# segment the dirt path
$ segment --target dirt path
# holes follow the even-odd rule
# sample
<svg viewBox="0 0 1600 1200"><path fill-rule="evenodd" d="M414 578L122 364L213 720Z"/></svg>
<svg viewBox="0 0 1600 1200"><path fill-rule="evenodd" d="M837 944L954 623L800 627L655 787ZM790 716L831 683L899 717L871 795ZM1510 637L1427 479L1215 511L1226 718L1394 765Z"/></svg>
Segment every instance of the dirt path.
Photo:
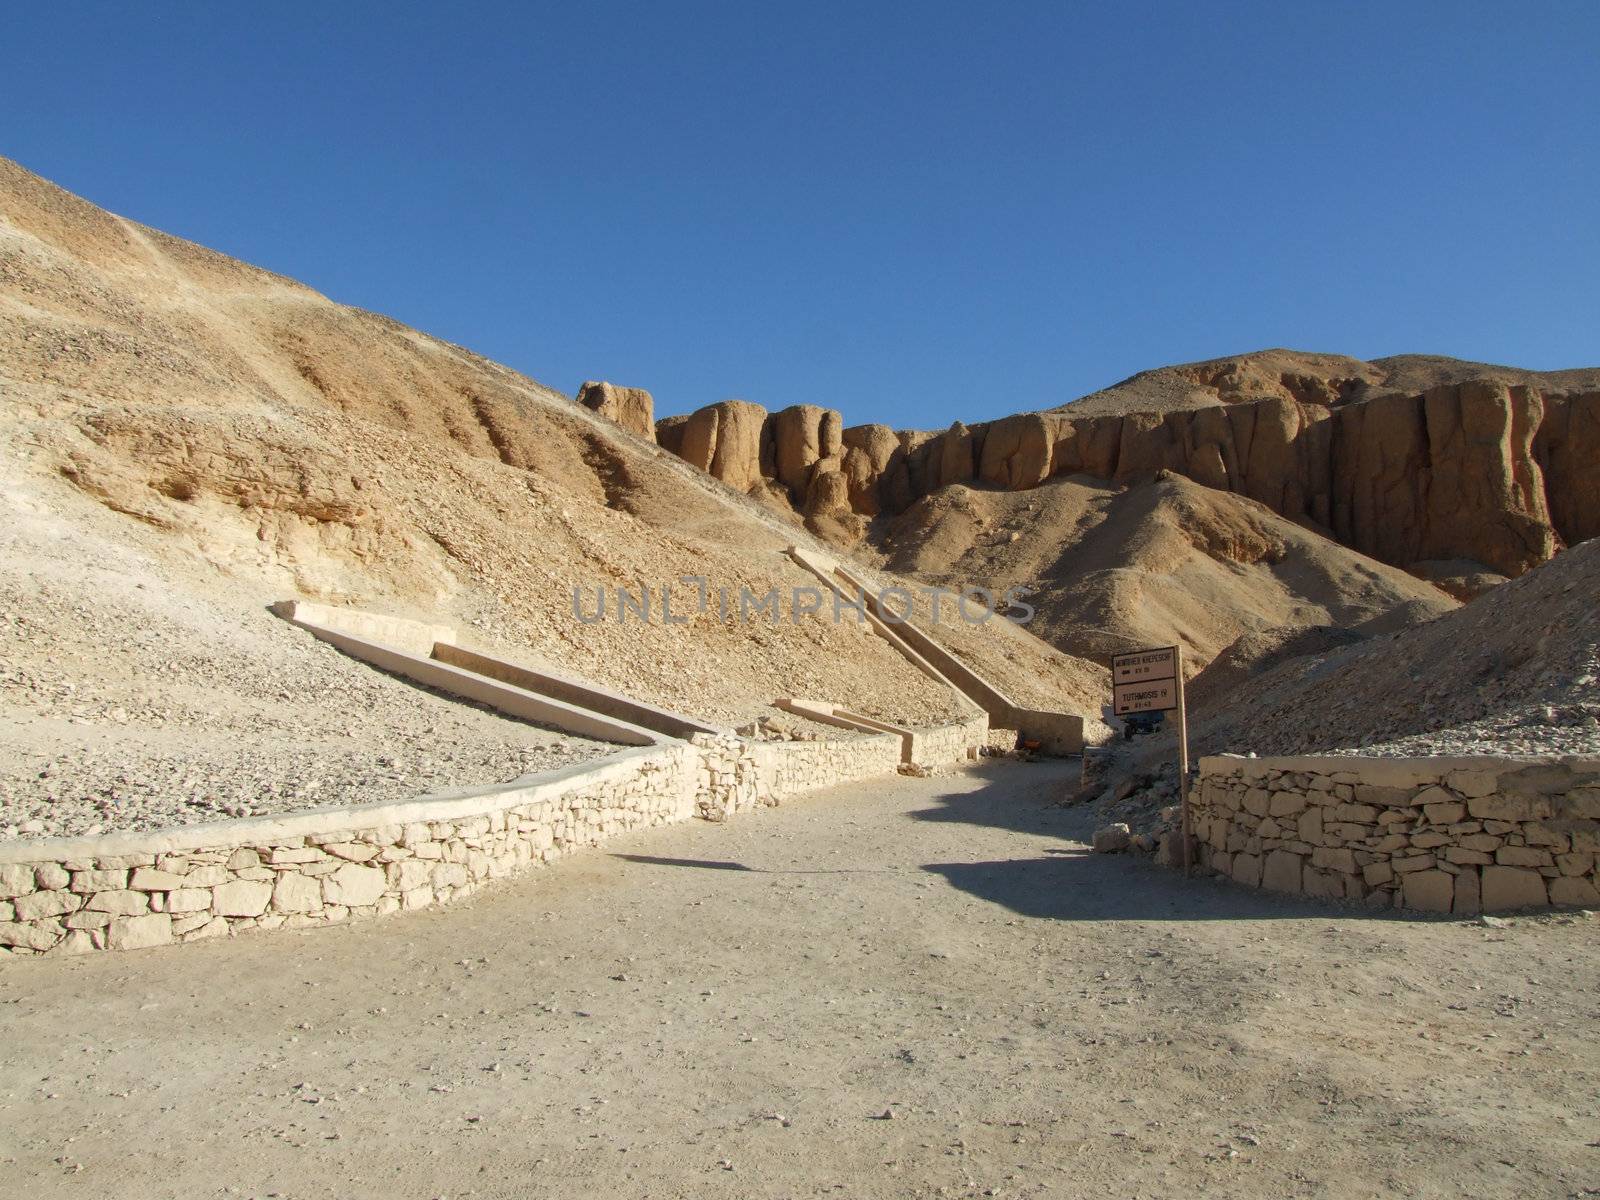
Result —
<svg viewBox="0 0 1600 1200"><path fill-rule="evenodd" d="M1501 930L1464 922L1397 920L1182 880L1138 860L1084 855L1082 815L1045 806L1063 788L1067 766L1002 764L955 776L836 789L718 827L699 823L634 835L451 908L338 929L86 959L17 962L0 969L0 1195L31 1197L359 1197L1244 1196L1573 1196L1600 1187L1600 960L1591 917L1520 920Z"/></svg>

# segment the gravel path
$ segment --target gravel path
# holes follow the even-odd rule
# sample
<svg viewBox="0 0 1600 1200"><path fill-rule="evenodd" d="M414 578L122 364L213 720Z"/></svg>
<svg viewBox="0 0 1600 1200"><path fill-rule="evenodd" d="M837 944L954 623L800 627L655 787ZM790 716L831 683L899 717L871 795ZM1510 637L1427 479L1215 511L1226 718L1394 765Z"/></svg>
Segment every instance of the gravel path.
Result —
<svg viewBox="0 0 1600 1200"><path fill-rule="evenodd" d="M74 960L35 959L0 968L0 1193L31 1196L564 1197L1300 1196L1568 1197L1600 1185L1600 1050L1594 1043L1600 964L1592 919L1553 916L1505 924L1395 919L1180 878L1132 857L1084 855L1085 811L1051 807L1076 765L995 763L960 774L839 788L718 826L695 823L630 836L454 906L349 927Z"/></svg>

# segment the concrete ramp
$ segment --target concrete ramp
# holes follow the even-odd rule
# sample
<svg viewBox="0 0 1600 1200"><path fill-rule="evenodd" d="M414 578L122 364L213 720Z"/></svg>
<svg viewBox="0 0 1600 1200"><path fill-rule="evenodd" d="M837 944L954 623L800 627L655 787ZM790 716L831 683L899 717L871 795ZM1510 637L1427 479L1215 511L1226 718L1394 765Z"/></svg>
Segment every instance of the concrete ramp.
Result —
<svg viewBox="0 0 1600 1200"><path fill-rule="evenodd" d="M272 606L272 612L364 662L445 692L485 704L505 714L586 737L629 745L661 745L697 732L719 733L717 728L643 704L588 682L543 673L457 646L454 628L304 601L286 601Z"/></svg>
<svg viewBox="0 0 1600 1200"><path fill-rule="evenodd" d="M1057 755L1074 755L1082 752L1084 719L1078 714L1029 708L1018 703L910 621L888 610L870 587L835 558L797 546L789 546L788 555L847 600L861 599L870 626L923 672L947 685L964 703L988 714L992 727L1017 731L1025 740L1037 742L1042 753Z"/></svg>

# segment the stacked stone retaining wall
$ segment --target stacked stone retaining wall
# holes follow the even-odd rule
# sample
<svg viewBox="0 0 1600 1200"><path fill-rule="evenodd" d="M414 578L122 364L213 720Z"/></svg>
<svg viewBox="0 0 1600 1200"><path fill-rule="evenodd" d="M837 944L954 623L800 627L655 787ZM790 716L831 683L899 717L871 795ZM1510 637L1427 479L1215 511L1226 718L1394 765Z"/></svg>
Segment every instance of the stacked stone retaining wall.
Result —
<svg viewBox="0 0 1600 1200"><path fill-rule="evenodd" d="M1239 882L1283 892L1353 901L1373 906L1468 914L1557 906L1600 906L1600 759L1483 757L1387 759L1338 756L1259 758L1218 757L1202 758L1192 813L1199 865Z"/></svg>
<svg viewBox="0 0 1600 1200"><path fill-rule="evenodd" d="M815 788L896 772L900 759L900 737L883 735L786 743L752 743L730 736L698 735L693 741L626 749L597 763L581 764L500 787L399 803L313 811L138 833L0 843L0 956L138 948L192 941L260 929L313 927L450 902L487 883L630 831L700 816L716 820Z"/></svg>

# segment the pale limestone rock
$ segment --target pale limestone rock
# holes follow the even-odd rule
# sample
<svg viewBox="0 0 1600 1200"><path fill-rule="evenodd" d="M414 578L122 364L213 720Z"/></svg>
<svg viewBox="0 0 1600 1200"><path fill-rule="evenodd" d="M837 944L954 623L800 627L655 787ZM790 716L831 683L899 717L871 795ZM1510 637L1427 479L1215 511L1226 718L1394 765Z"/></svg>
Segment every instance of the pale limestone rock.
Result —
<svg viewBox="0 0 1600 1200"><path fill-rule="evenodd" d="M93 869L74 871L71 876L71 889L75 892L85 894L98 891L119 890L128 888L128 870L104 870Z"/></svg>
<svg viewBox="0 0 1600 1200"><path fill-rule="evenodd" d="M347 863L332 874L324 877L322 884L326 901L355 908L374 904L387 888L387 881L382 869L352 863Z"/></svg>
<svg viewBox="0 0 1600 1200"><path fill-rule="evenodd" d="M148 912L150 908L149 896L145 893L131 890L102 892L92 896L85 906L88 910L111 913L117 915L133 915Z"/></svg>
<svg viewBox="0 0 1600 1200"><path fill-rule="evenodd" d="M229 936L231 932L229 922L221 916L217 916L185 934L183 940L187 942L222 936Z"/></svg>
<svg viewBox="0 0 1600 1200"><path fill-rule="evenodd" d="M1261 859L1257 854L1241 853L1235 856L1232 863L1232 877L1236 882L1251 886L1259 886L1261 879Z"/></svg>
<svg viewBox="0 0 1600 1200"><path fill-rule="evenodd" d="M13 903L15 915L20 920L30 921L47 919L76 911L81 906L81 898L69 892L54 891L46 892L41 891L18 897Z"/></svg>
<svg viewBox="0 0 1600 1200"><path fill-rule="evenodd" d="M36 868L28 864L0 864L0 898L10 898L27 894L36 889Z"/></svg>
<svg viewBox="0 0 1600 1200"><path fill-rule="evenodd" d="M324 905L322 884L316 879L294 872L283 872L278 877L273 892L273 907L279 911L303 913L318 912Z"/></svg>
<svg viewBox="0 0 1600 1200"><path fill-rule="evenodd" d="M329 854L345 861L364 863L376 856L379 852L377 846L359 842L325 844L322 848Z"/></svg>
<svg viewBox="0 0 1600 1200"><path fill-rule="evenodd" d="M292 865L316 862L326 857L320 848L306 846L272 848L269 852L268 859L269 865Z"/></svg>
<svg viewBox="0 0 1600 1200"><path fill-rule="evenodd" d="M165 910L170 914L181 914L207 912L212 906L212 892L208 887L179 888L166 894Z"/></svg>
<svg viewBox="0 0 1600 1200"><path fill-rule="evenodd" d="M65 889L69 886L71 874L56 863L42 863L35 868L35 881L38 889L44 891L52 891Z"/></svg>
<svg viewBox="0 0 1600 1200"><path fill-rule="evenodd" d="M1495 860L1499 865L1518 867L1531 867L1536 868L1553 864L1554 860L1552 854L1545 850L1522 846L1503 846L1494 853Z"/></svg>
<svg viewBox="0 0 1600 1200"><path fill-rule="evenodd" d="M25 923L8 922L0 924L0 946L18 947L31 950L42 951L47 950L56 943L58 934L47 929Z"/></svg>
<svg viewBox="0 0 1600 1200"><path fill-rule="evenodd" d="M124 886L136 891L153 892L170 891L185 887L187 883L185 875L150 867L135 869L130 882Z"/></svg>
<svg viewBox="0 0 1600 1200"><path fill-rule="evenodd" d="M220 917L258 917L265 913L272 896L273 886L263 881L236 879L212 889L212 911Z"/></svg>
<svg viewBox="0 0 1600 1200"><path fill-rule="evenodd" d="M90 933L83 930L72 930L58 943L52 949L52 953L71 955L94 952L97 948Z"/></svg>
<svg viewBox="0 0 1600 1200"><path fill-rule="evenodd" d="M145 948L170 944L173 940L171 916L152 913L140 916L119 916L112 921L107 934L107 946L116 950Z"/></svg>

